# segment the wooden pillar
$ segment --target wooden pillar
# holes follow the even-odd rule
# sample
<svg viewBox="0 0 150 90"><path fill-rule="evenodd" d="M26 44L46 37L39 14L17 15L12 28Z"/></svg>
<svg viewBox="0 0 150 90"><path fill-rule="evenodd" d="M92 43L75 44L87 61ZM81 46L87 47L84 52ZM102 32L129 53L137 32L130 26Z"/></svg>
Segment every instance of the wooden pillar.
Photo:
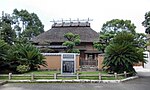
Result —
<svg viewBox="0 0 150 90"><path fill-rule="evenodd" d="M102 75L103 74L99 73L99 80L102 80Z"/></svg>
<svg viewBox="0 0 150 90"><path fill-rule="evenodd" d="M34 75L35 74L31 73L31 80L34 80Z"/></svg>
<svg viewBox="0 0 150 90"><path fill-rule="evenodd" d="M57 79L57 73L54 73L54 79Z"/></svg>
<svg viewBox="0 0 150 90"><path fill-rule="evenodd" d="M127 75L126 71L124 71L124 72L124 76L126 79Z"/></svg>
<svg viewBox="0 0 150 90"><path fill-rule="evenodd" d="M94 59L97 60L97 54L94 54Z"/></svg>
<svg viewBox="0 0 150 90"><path fill-rule="evenodd" d="M86 53L85 55L85 60L87 60L87 56L88 57Z"/></svg>
<svg viewBox="0 0 150 90"><path fill-rule="evenodd" d="M10 81L12 77L12 73L9 73L9 79Z"/></svg>
<svg viewBox="0 0 150 90"><path fill-rule="evenodd" d="M79 73L76 74L76 79L79 79Z"/></svg>
<svg viewBox="0 0 150 90"><path fill-rule="evenodd" d="M115 79L118 79L118 77L117 73L114 73Z"/></svg>

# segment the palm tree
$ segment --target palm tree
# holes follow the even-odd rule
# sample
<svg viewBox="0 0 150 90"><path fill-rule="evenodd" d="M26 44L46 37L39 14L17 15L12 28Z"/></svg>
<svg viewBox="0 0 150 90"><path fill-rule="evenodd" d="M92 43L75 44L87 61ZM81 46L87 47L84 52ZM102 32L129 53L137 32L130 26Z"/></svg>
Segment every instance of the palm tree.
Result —
<svg viewBox="0 0 150 90"><path fill-rule="evenodd" d="M30 44L14 44L10 50L9 51L10 54L8 55L11 56L10 59L11 61L10 62L14 64L14 63L18 63L15 65L19 64L20 65L28 65L31 71L32 70L36 70L38 69L40 65L46 66L46 62L42 59L44 59L44 56L41 54L39 49L34 46ZM16 65L15 67L17 67Z"/></svg>
<svg viewBox="0 0 150 90"><path fill-rule="evenodd" d="M140 48L137 47L135 38L133 34L126 32L121 32L117 34L112 41L110 45L107 46L105 50L105 57L103 63L105 68L106 66L107 68L107 70L111 72L115 72L120 73L125 72L123 71L131 72L135 73L135 71L132 64L137 63L141 61L145 62L144 59L144 55Z"/></svg>

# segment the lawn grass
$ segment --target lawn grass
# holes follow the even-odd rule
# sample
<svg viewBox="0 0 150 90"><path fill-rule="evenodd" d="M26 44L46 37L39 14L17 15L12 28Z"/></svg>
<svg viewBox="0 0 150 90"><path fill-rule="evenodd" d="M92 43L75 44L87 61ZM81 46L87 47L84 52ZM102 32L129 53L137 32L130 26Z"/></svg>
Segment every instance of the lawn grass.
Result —
<svg viewBox="0 0 150 90"><path fill-rule="evenodd" d="M6 76L0 76L0 80L8 80L8 77Z"/></svg>
<svg viewBox="0 0 150 90"><path fill-rule="evenodd" d="M37 76L34 78L35 80L40 79L54 79L54 77L47 77Z"/></svg>
<svg viewBox="0 0 150 90"><path fill-rule="evenodd" d="M31 77L21 76L23 77L17 76L13 77L12 76L11 80L31 80Z"/></svg>
<svg viewBox="0 0 150 90"><path fill-rule="evenodd" d="M102 77L102 80L116 80L115 77ZM123 76L119 76L117 80L120 80L125 78Z"/></svg>
<svg viewBox="0 0 150 90"><path fill-rule="evenodd" d="M107 72L103 71L81 71L77 73L82 74L97 74L98 76L99 73L104 74L109 74Z"/></svg>
<svg viewBox="0 0 150 90"><path fill-rule="evenodd" d="M84 77L86 76L82 77L84 76L78 78L83 79L94 80L98 80L99 78L100 77L92 76L89 77L89 76Z"/></svg>
<svg viewBox="0 0 150 90"><path fill-rule="evenodd" d="M31 71L23 74L33 74L31 73L36 74L37 74L40 75L38 74L50 75L57 73L60 73L60 71L43 71L39 70L41 71Z"/></svg>
<svg viewBox="0 0 150 90"><path fill-rule="evenodd" d="M40 75L39 74L51 75L56 73L60 74L62 72L58 71L31 71L23 74L33 74L31 73L36 74ZM79 71L76 73L83 74L99 74L99 73L103 74L107 74L107 72L103 71Z"/></svg>

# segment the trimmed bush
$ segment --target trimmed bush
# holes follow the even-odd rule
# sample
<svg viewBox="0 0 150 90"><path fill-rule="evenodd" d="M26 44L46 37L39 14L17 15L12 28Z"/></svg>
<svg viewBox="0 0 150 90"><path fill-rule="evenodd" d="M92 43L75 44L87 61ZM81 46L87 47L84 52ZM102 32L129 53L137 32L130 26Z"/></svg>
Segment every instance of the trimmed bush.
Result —
<svg viewBox="0 0 150 90"><path fill-rule="evenodd" d="M26 72L30 70L28 69L30 69L28 65L21 65L17 66L17 71L21 73L25 73Z"/></svg>

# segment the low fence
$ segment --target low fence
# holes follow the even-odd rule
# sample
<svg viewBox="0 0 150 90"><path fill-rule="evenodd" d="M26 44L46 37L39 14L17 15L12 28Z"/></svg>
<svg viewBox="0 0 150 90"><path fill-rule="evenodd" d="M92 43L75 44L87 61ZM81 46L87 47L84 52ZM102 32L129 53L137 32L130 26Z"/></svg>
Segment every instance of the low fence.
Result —
<svg viewBox="0 0 150 90"><path fill-rule="evenodd" d="M80 60L80 66L85 65L92 65L97 66L98 64L98 60L90 59L86 60Z"/></svg>
<svg viewBox="0 0 150 90"><path fill-rule="evenodd" d="M33 74L14 74L10 73L6 75L5 73L5 75L3 74L4 75L0 74L1 79L3 77L6 77L2 79L4 79L7 80L5 79L11 80L15 80L13 79L19 80L26 79L24 80L28 79L32 80L41 79L46 79L44 78L49 79L92 79L90 78L95 77L96 80L103 80L104 77L111 77L117 80L118 80L120 76L125 78L131 73L127 73L125 72L121 74L113 73L115 74L100 74L102 73L96 74L82 74L78 73L71 75L69 75L65 74L67 75L62 75L57 73L49 75L42 75L38 74L40 75L35 74L31 73Z"/></svg>

